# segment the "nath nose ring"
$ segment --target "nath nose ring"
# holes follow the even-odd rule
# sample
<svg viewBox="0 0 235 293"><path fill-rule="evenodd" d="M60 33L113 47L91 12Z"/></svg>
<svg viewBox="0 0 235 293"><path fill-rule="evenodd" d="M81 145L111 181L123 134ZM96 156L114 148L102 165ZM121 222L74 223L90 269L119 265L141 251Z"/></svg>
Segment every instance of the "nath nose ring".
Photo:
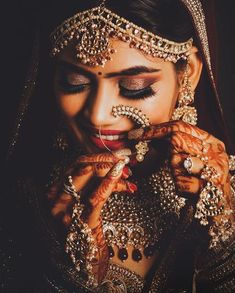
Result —
<svg viewBox="0 0 235 293"><path fill-rule="evenodd" d="M150 126L150 122L148 117L140 110L137 108L130 106L119 105L117 106L113 106L112 111L112 115L115 117L122 116L126 116L126 117L131 119L138 124L142 126L140 127L143 128ZM145 154L149 151L148 145L148 141L144 140L146 141L140 141L135 145L136 153L136 160L141 163L144 159Z"/></svg>
<svg viewBox="0 0 235 293"><path fill-rule="evenodd" d="M147 127L150 126L150 122L148 117L144 114L143 115L142 111L137 108L130 106L119 105L117 106L113 106L112 111L112 115L115 117L121 116L125 116L131 119L143 127Z"/></svg>

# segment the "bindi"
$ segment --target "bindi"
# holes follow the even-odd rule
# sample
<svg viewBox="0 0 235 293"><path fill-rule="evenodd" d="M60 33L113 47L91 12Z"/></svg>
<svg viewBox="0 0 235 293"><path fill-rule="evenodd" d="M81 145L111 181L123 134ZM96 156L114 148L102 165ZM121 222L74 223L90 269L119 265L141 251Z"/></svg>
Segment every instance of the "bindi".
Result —
<svg viewBox="0 0 235 293"><path fill-rule="evenodd" d="M101 76L102 74L102 72L98 72L98 75Z"/></svg>

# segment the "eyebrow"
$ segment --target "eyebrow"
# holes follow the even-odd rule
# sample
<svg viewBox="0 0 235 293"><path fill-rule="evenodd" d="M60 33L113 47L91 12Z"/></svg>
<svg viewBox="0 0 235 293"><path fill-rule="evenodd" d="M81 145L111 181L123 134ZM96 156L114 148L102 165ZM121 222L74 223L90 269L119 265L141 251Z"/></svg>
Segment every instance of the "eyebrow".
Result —
<svg viewBox="0 0 235 293"><path fill-rule="evenodd" d="M138 75L144 73L150 73L159 72L160 70L161 69L152 68L144 66L136 66L134 67L133 67L119 71L120 72L114 72L108 73L104 76L107 78L109 78L119 76L131 76Z"/></svg>
<svg viewBox="0 0 235 293"><path fill-rule="evenodd" d="M130 68L115 72L112 72L105 74L104 78L110 78L120 76L133 76L145 73L153 73L161 71L161 69L159 69L143 66L133 66L135 67L130 67ZM96 75L87 70L86 70L83 68L75 65L66 61L60 60L59 63L59 65L67 68L75 72L81 73L89 77L94 78Z"/></svg>

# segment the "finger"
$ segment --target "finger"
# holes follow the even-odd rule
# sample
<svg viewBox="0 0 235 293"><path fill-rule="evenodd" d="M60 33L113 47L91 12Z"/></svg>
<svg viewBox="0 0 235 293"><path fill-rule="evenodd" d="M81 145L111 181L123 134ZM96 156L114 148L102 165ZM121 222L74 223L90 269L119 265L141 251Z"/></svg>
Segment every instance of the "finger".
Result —
<svg viewBox="0 0 235 293"><path fill-rule="evenodd" d="M132 194L134 194L137 190L137 186L133 183L129 181L120 179L117 183L114 189L113 188L113 192L126 192Z"/></svg>
<svg viewBox="0 0 235 293"><path fill-rule="evenodd" d="M94 175L94 169L92 165L89 165L82 167L75 171L74 172L72 175L73 180L73 184L77 192L79 192L84 188L82 187L86 186L89 181Z"/></svg>
<svg viewBox="0 0 235 293"><path fill-rule="evenodd" d="M190 174L199 175L201 172L204 166L204 164L201 160L200 158L196 157L189 156L188 154L183 153L177 154L179 153L175 153L174 155L173 153L171 160L171 164L173 172L175 171L176 176L180 174Z"/></svg>
<svg viewBox="0 0 235 293"><path fill-rule="evenodd" d="M122 175L123 169L125 166L125 162L121 161L117 162L108 173L106 177L103 179L101 183L98 187L92 194L90 198L90 202L93 208L97 208L101 209L103 205L106 201L112 192L115 188L118 182Z"/></svg>
<svg viewBox="0 0 235 293"><path fill-rule="evenodd" d="M92 154L82 156L78 158L77 163L95 163L104 162L115 163L119 161L121 160L119 159L125 159L126 157L131 155L131 150L129 149L123 149L112 153L108 153Z"/></svg>
<svg viewBox="0 0 235 293"><path fill-rule="evenodd" d="M178 153L182 153L180 152L187 153L193 155L201 155L203 150L203 146L201 140L189 134L183 132L177 131L179 132L172 132L171 135L170 139L170 143L172 147L173 152Z"/></svg>
<svg viewBox="0 0 235 293"><path fill-rule="evenodd" d="M104 204L107 200L108 198L116 187L119 180L121 178L123 169L125 165L125 161L118 161L120 162L116 163L108 173L96 190L92 193L90 199L89 199L91 206L91 211L88 216L86 213L83 217L84 217L85 222L86 221L90 228L96 227L97 223L99 222L100 216L101 211Z"/></svg>
<svg viewBox="0 0 235 293"><path fill-rule="evenodd" d="M186 195L194 195L198 194L203 187L204 186L204 182L200 179L193 176L179 176L175 177L175 184L179 193Z"/></svg>
<svg viewBox="0 0 235 293"><path fill-rule="evenodd" d="M63 192L55 203L51 211L52 215L56 217L57 217L62 213L64 215L68 209L68 207L72 205L74 201L74 200L71 195L64 193Z"/></svg>
<svg viewBox="0 0 235 293"><path fill-rule="evenodd" d="M72 219L71 215L67 213L68 214L66 214L63 216L62 221L65 227L69 227L70 223L71 225Z"/></svg>
<svg viewBox="0 0 235 293"><path fill-rule="evenodd" d="M217 146L220 151L224 151L225 149L223 142L222 142L210 134L203 130L195 126L186 123L182 121L169 121L171 122L167 122L163 123L143 129L143 128L131 130L128 134L128 139L143 140L160 139L165 137L169 135L173 132L179 132L177 131L183 132L187 134L189 134L207 143L209 143Z"/></svg>
<svg viewBox="0 0 235 293"><path fill-rule="evenodd" d="M98 164L94 164L94 175L98 177L105 177L110 170L113 167L113 163L100 163ZM127 166L126 165L123 169L122 177L125 179L132 175L132 173L129 167Z"/></svg>

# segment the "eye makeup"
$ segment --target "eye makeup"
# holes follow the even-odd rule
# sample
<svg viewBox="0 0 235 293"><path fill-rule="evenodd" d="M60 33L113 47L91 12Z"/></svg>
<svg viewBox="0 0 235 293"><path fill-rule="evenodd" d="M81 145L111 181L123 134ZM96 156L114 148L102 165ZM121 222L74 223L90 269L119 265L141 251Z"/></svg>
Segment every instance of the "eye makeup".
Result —
<svg viewBox="0 0 235 293"><path fill-rule="evenodd" d="M149 98L153 96L157 93L153 88L153 84L155 84L157 80L155 79L147 79L135 78L133 79L128 78L124 79L121 79L119 82L120 93L121 95L130 99L144 99Z"/></svg>
<svg viewBox="0 0 235 293"><path fill-rule="evenodd" d="M79 74L75 72L70 71L63 69L61 69L58 74L58 83L61 90L69 94L81 93L82 92L87 89L91 86L91 82L89 78L82 74Z"/></svg>
<svg viewBox="0 0 235 293"><path fill-rule="evenodd" d="M155 76L155 78L151 77L147 78L140 77L134 76L136 77L124 77L117 79L118 86L119 90L119 95L125 98L132 100L137 100L149 98L156 95L157 91L155 90L153 85L159 80ZM61 91L67 94L78 94L90 89L90 88L96 84L96 82L84 73L80 73L69 68L64 67L63 64L58 67L58 75L57 81Z"/></svg>

